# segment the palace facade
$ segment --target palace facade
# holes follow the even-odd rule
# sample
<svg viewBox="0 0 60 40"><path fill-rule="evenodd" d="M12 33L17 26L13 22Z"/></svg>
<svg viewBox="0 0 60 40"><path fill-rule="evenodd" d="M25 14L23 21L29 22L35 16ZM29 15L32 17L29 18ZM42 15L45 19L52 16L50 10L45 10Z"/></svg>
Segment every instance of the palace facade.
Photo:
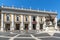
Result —
<svg viewBox="0 0 60 40"><path fill-rule="evenodd" d="M18 31L24 30L28 30L26 31L31 30L45 30L46 31L47 29L47 32L49 28L49 30L52 29L50 30L55 29L57 29L57 12L45 11L35 10L29 9L17 8L11 7L7 7L1 6L0 9L0 30L2 31L6 31L11 30L9 31L20 30ZM50 20L51 20L51 21L50 22ZM50 29L50 27L51 27L51 28Z"/></svg>

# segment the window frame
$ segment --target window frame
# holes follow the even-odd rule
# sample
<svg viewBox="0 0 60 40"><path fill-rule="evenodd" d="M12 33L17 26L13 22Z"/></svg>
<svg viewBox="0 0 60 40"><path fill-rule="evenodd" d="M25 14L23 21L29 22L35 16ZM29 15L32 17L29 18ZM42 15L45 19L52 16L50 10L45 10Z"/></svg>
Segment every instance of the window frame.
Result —
<svg viewBox="0 0 60 40"><path fill-rule="evenodd" d="M28 21L28 16L25 16L25 21Z"/></svg>
<svg viewBox="0 0 60 40"><path fill-rule="evenodd" d="M10 15L8 13L6 16L6 21L10 21Z"/></svg>
<svg viewBox="0 0 60 40"><path fill-rule="evenodd" d="M20 16L16 16L16 21L18 21L20 20ZM18 20L17 19L18 17Z"/></svg>

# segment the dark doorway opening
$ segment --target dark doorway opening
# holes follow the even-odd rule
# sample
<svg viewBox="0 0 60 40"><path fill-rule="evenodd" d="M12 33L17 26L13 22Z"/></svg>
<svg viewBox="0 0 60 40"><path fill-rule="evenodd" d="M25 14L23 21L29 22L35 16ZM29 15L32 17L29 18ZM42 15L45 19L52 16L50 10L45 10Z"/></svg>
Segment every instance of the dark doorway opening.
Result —
<svg viewBox="0 0 60 40"><path fill-rule="evenodd" d="M40 24L40 28L42 31L43 27L43 24Z"/></svg>
<svg viewBox="0 0 60 40"><path fill-rule="evenodd" d="M25 24L25 28L23 29L28 30L28 24Z"/></svg>
<svg viewBox="0 0 60 40"><path fill-rule="evenodd" d="M10 30L10 24L6 24L5 27L6 31Z"/></svg>
<svg viewBox="0 0 60 40"><path fill-rule="evenodd" d="M36 30L36 24L33 24L33 30Z"/></svg>
<svg viewBox="0 0 60 40"><path fill-rule="evenodd" d="M20 28L20 24L16 24L16 30L19 30Z"/></svg>

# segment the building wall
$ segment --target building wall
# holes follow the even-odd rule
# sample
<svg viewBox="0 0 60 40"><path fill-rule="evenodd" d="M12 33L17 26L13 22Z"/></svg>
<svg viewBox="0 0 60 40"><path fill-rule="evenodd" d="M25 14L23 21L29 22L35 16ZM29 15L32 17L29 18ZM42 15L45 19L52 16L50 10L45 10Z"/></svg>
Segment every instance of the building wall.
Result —
<svg viewBox="0 0 60 40"><path fill-rule="evenodd" d="M21 25L23 25L24 23L22 23L22 21L26 22L26 16L28 16L28 22L29 22L29 26L32 26L32 16L36 16L36 22L38 23L36 24L37 25L36 28L38 29L40 27L41 19L42 19L42 22L44 22L44 19L43 18L46 17L46 14L45 15L41 13L40 14L37 14L37 13L34 14L34 13L31 13L31 16L30 13L25 12L26 14L23 14L24 12L21 13L21 12L16 12L16 13L14 13L16 11L12 12L12 11L3 11L3 14L4 14L4 20L5 22L8 22L6 21L6 16L8 14L10 15L10 21L11 21L11 25L13 25L13 28L15 23L13 24L13 22L12 22L12 15L14 15L14 22L16 22L16 17L18 15L19 16L19 22L21 22ZM44 26L46 25L43 23ZM54 19L56 18L56 15ZM1 24L1 21L0 21L0 24ZM11 27L13 29L12 26ZM46 18L45 19L46 20ZM39 19L37 20L37 19ZM18 13L18 14L17 13ZM20 13L20 14L19 14ZM28 15L27 14L28 14ZM40 14L41 14L41 15ZM47 14L48 15L48 14ZM56 21L56 20L55 20ZM22 26L23 27L23 26ZM40 30L40 29L39 30Z"/></svg>
<svg viewBox="0 0 60 40"><path fill-rule="evenodd" d="M0 29L1 27L1 9L0 11Z"/></svg>
<svg viewBox="0 0 60 40"><path fill-rule="evenodd" d="M19 20L21 23L21 15L19 15Z"/></svg>
<svg viewBox="0 0 60 40"><path fill-rule="evenodd" d="M10 21L12 21L12 14L10 12L9 16L10 14Z"/></svg>
<svg viewBox="0 0 60 40"><path fill-rule="evenodd" d="M14 20L16 23L16 13L14 16Z"/></svg>
<svg viewBox="0 0 60 40"><path fill-rule="evenodd" d="M6 22L6 13L4 13L4 22Z"/></svg>
<svg viewBox="0 0 60 40"><path fill-rule="evenodd" d="M20 15L21 17L21 23L22 21L22 15Z"/></svg>

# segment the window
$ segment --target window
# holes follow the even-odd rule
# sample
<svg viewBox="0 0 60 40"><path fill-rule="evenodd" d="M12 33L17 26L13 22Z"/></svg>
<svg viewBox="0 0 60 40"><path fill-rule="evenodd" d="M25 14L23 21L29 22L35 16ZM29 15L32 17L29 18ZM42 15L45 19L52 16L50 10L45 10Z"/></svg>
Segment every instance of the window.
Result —
<svg viewBox="0 0 60 40"><path fill-rule="evenodd" d="M33 21L35 21L35 16L33 16Z"/></svg>
<svg viewBox="0 0 60 40"><path fill-rule="evenodd" d="M36 24L33 24L33 28L35 31L36 27Z"/></svg>
<svg viewBox="0 0 60 40"><path fill-rule="evenodd" d="M10 15L7 15L7 21L10 21Z"/></svg>
<svg viewBox="0 0 60 40"><path fill-rule="evenodd" d="M41 21L42 23L42 19L41 17Z"/></svg>
<svg viewBox="0 0 60 40"><path fill-rule="evenodd" d="M26 16L26 21L28 21L28 16Z"/></svg>
<svg viewBox="0 0 60 40"><path fill-rule="evenodd" d="M16 21L19 21L19 16L17 16L16 19Z"/></svg>

